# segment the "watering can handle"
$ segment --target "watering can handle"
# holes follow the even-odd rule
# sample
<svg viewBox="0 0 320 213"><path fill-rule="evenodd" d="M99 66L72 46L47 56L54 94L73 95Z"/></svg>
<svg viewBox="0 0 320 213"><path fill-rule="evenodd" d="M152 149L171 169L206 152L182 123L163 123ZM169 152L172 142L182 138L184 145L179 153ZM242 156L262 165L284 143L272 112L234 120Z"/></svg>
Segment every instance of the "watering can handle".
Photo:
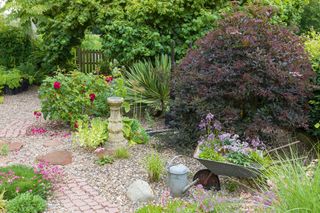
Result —
<svg viewBox="0 0 320 213"><path fill-rule="evenodd" d="M167 161L166 167L168 171L169 169L172 165L172 164L174 161L175 160L178 158L184 156L182 155L178 155L174 157L168 162Z"/></svg>

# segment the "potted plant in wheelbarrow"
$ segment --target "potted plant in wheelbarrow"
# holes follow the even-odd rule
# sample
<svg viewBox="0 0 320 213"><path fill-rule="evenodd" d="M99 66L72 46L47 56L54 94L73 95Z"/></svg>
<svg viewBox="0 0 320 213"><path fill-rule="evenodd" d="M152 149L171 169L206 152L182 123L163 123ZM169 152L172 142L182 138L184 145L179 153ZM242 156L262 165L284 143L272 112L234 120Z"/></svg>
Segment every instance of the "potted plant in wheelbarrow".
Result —
<svg viewBox="0 0 320 213"><path fill-rule="evenodd" d="M210 113L200 121L199 128L205 133L198 142L198 145L193 156L208 169L201 170L196 173L194 177L194 180L198 178L200 183L206 187L211 189L213 182L212 184L205 182L212 179L212 175L216 178L215 188L218 189L220 188L219 180L217 175L233 176L243 178L256 178L260 173L262 168L266 168L270 161L268 157L264 156L266 146L258 137L242 139L236 134L227 133L222 131L221 123Z"/></svg>

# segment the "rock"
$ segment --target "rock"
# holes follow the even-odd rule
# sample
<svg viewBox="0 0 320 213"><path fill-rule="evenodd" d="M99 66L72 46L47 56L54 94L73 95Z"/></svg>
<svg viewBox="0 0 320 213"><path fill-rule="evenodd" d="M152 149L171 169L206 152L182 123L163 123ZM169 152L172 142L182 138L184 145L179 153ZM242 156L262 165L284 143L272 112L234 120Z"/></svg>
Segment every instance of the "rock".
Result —
<svg viewBox="0 0 320 213"><path fill-rule="evenodd" d="M14 142L10 143L2 141L0 141L0 149L3 147L1 146L8 145L9 149L10 152L19 151L23 146L23 144L18 142Z"/></svg>
<svg viewBox="0 0 320 213"><path fill-rule="evenodd" d="M18 142L13 142L15 143L10 143L9 146L9 150L12 151L19 151L23 146L23 144Z"/></svg>
<svg viewBox="0 0 320 213"><path fill-rule="evenodd" d="M62 142L61 142L57 140L52 140L54 141L48 141L44 142L44 146L47 147L54 147L62 145Z"/></svg>
<svg viewBox="0 0 320 213"><path fill-rule="evenodd" d="M135 203L139 201L145 202L143 201L149 201L154 199L154 194L151 188L148 183L142 180L137 180L131 184L128 188L127 193L128 198Z"/></svg>
<svg viewBox="0 0 320 213"><path fill-rule="evenodd" d="M54 151L45 155L39 156L37 158L38 161L43 161L53 165L66 165L72 163L72 153L68 151Z"/></svg>

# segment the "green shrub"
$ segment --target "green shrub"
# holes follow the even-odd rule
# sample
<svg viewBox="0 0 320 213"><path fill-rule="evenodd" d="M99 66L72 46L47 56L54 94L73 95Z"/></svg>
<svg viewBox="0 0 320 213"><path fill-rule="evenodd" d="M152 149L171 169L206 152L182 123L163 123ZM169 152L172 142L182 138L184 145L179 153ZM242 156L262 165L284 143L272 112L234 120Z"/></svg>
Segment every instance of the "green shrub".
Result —
<svg viewBox="0 0 320 213"><path fill-rule="evenodd" d="M252 0L249 2L261 3L265 5L271 6L276 9L275 10L275 14L272 18L271 21L276 24L284 24L290 26L298 26L303 17L304 9L305 11L305 6L309 4L309 0Z"/></svg>
<svg viewBox="0 0 320 213"><path fill-rule="evenodd" d="M138 62L132 65L126 75L127 79L126 82L128 86L128 99L135 104L144 104L150 107L157 114L161 114L165 112L168 108L170 88L169 85L170 84L171 62L170 58L166 55L161 55L160 57L156 57L154 65L150 60L146 60Z"/></svg>
<svg viewBox="0 0 320 213"><path fill-rule="evenodd" d="M108 116L109 110L106 103L107 97L115 96L126 97L126 91L123 80L119 73L114 73L114 80L111 82L107 82L104 76L99 76L91 74L86 74L76 71L69 74L63 75L61 73L54 77L49 77L43 81L39 91L40 95L42 111L45 119L64 121L72 126L73 126L76 120L86 120L90 116L100 116L98 117ZM56 84L56 89L54 85L54 84Z"/></svg>
<svg viewBox="0 0 320 213"><path fill-rule="evenodd" d="M11 165L13 166L4 167L0 168L0 180L1 184L0 187L0 191L5 191L4 195L4 199L8 200L12 199L18 195L22 193L29 192L34 195L38 195L42 197L42 198L46 198L50 192L51 188L51 183L44 179L39 174L35 174L33 168L21 165Z"/></svg>
<svg viewBox="0 0 320 213"><path fill-rule="evenodd" d="M300 28L302 32L306 32L312 29L317 30L315 31L320 32L320 1L318 0L309 0L309 4L305 5L304 10L301 17L300 24Z"/></svg>
<svg viewBox="0 0 320 213"><path fill-rule="evenodd" d="M28 193L24 193L19 195L13 199L7 202L7 212L10 213L40 213L45 211L46 207L46 202L44 199L37 195L35 195Z"/></svg>
<svg viewBox="0 0 320 213"><path fill-rule="evenodd" d="M118 159L126 159L130 157L130 154L127 148L123 147L121 148L119 148L115 150L114 157Z"/></svg>
<svg viewBox="0 0 320 213"><path fill-rule="evenodd" d="M89 122L78 120L77 123L78 127L76 132L74 134L73 141L83 147L92 148L96 148L103 144L107 141L108 137L108 122L99 118L94 118Z"/></svg>
<svg viewBox="0 0 320 213"><path fill-rule="evenodd" d="M252 8L257 14L248 15L247 13L239 12L227 17L221 21L217 29L209 33L203 38L197 41L198 48L190 50L180 64L173 77L173 95L175 99L172 105L173 116L176 127L180 129L181 140L187 145L194 145L198 137L197 122L210 111L222 122L227 131L234 132L250 137L260 135L265 142L274 136L272 130L281 128L292 132L299 128L308 128L309 120L308 116L309 112L308 100L312 96L310 79L314 77L310 63L300 38L289 30L283 27L270 24L265 11L258 8Z"/></svg>
<svg viewBox="0 0 320 213"><path fill-rule="evenodd" d="M164 164L164 162L159 154L155 152L152 153L147 155L144 160L144 164L149 176L150 181L154 181L155 182L159 181L165 169Z"/></svg>
<svg viewBox="0 0 320 213"><path fill-rule="evenodd" d="M17 27L4 25L0 25L0 41L1 39L0 48L0 66L4 66L10 68L12 68L19 65L27 60L32 51L32 41L29 35L22 30L24 29Z"/></svg>
<svg viewBox="0 0 320 213"><path fill-rule="evenodd" d="M138 120L134 119L126 118L128 117L123 117L123 132L124 136L128 141L128 143L132 145L135 144L146 144L150 140L149 136Z"/></svg>

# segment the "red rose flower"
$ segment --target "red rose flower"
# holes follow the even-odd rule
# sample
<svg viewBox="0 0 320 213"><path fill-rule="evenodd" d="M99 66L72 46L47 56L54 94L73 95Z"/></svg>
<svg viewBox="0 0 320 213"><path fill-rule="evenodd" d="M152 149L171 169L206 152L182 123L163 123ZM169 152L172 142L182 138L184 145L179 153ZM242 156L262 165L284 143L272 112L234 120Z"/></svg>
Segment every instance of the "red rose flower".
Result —
<svg viewBox="0 0 320 213"><path fill-rule="evenodd" d="M113 77L111 76L106 76L105 80L109 83L113 80Z"/></svg>
<svg viewBox="0 0 320 213"><path fill-rule="evenodd" d="M36 118L38 118L42 116L42 113L39 111L34 111L34 113L33 113Z"/></svg>
<svg viewBox="0 0 320 213"><path fill-rule="evenodd" d="M55 81L53 87L54 85L54 89L60 89L61 87L61 83L56 81L56 83Z"/></svg>
<svg viewBox="0 0 320 213"><path fill-rule="evenodd" d="M96 95L93 93L89 95L91 103L92 102L95 100Z"/></svg>

